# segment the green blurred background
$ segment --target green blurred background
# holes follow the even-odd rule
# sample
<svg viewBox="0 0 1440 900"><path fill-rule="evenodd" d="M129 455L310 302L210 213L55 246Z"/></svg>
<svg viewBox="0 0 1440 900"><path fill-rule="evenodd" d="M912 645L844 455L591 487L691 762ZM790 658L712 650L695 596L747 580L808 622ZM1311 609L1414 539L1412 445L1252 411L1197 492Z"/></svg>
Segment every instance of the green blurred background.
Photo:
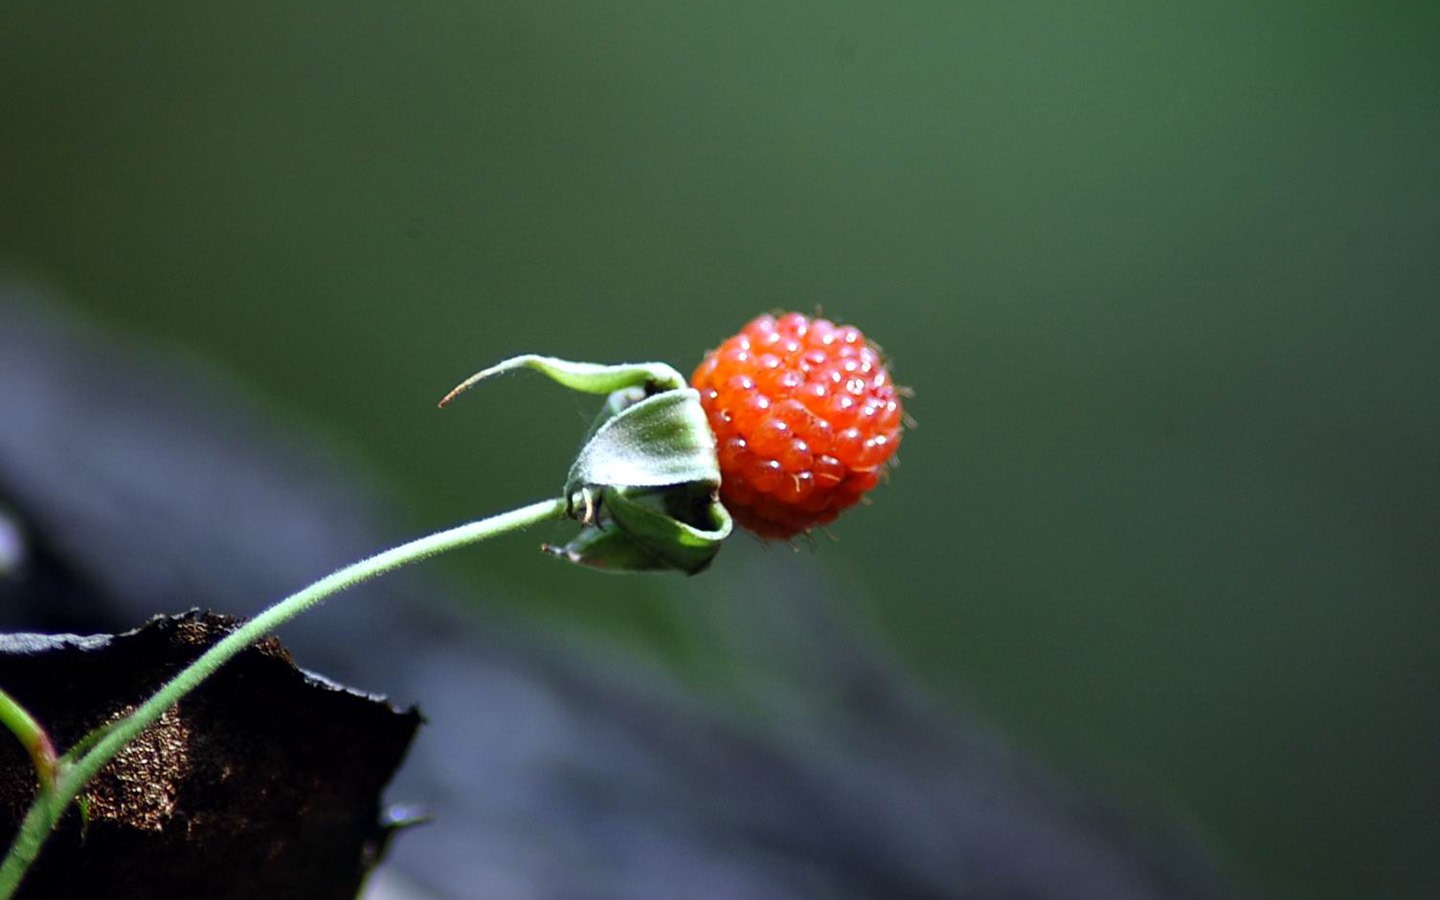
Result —
<svg viewBox="0 0 1440 900"><path fill-rule="evenodd" d="M114 325L211 358L288 416L317 424L368 462L423 529L516 504L556 490L591 407L534 377L488 385L442 415L432 401L471 370L521 350L600 360L663 358L685 369L759 309L817 307L861 326L888 350L918 420L891 484L797 559L852 589L892 644L941 697L970 706L1059 765L1174 804L1263 897L1435 897L1440 890L1440 404L1440 17L1431 3L1050 3L262 2L9 4L0 17L0 266ZM521 614L667 664L703 684L711 661L679 611L702 596L697 580L600 577L502 550L456 563ZM781 552L742 538L719 558Z"/></svg>

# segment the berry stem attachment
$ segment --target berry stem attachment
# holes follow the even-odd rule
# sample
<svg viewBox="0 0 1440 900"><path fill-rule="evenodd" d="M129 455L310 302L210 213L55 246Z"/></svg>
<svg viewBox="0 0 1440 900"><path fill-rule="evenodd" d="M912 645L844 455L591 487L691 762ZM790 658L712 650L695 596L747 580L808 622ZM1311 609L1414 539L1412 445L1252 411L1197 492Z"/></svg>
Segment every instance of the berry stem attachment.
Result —
<svg viewBox="0 0 1440 900"><path fill-rule="evenodd" d="M217 642L134 711L104 732L97 742L85 742L55 762L53 746L50 751L52 782L46 786L42 770L42 786L0 868L0 900L9 900L71 802L79 796L85 785L131 741L239 652L328 597L406 565L566 514L567 499L556 497L417 539L344 567L276 603ZM0 718L30 750L32 736L45 734L22 708L6 695L0 703Z"/></svg>

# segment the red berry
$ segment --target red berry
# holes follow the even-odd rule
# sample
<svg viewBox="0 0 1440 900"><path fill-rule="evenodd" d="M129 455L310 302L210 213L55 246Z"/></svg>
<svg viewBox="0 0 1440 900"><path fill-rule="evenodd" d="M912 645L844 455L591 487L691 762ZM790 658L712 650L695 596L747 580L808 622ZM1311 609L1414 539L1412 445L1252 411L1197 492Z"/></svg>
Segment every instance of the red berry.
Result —
<svg viewBox="0 0 1440 900"><path fill-rule="evenodd" d="M739 524L766 538L786 539L829 522L876 485L900 442L903 413L900 398L880 355L857 328L789 312L780 316L761 315L707 356L691 376L716 437L722 479L721 498Z"/></svg>

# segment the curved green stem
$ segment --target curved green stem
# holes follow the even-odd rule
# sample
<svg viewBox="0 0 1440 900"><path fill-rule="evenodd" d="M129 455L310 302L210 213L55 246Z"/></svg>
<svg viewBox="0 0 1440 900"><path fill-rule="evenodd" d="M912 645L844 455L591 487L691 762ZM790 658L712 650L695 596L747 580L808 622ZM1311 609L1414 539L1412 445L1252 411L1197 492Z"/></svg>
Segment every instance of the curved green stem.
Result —
<svg viewBox="0 0 1440 900"><path fill-rule="evenodd" d="M25 749L31 758L41 785L45 786L54 783L57 757L54 746L48 734L33 716L8 693L0 688L0 723L10 730Z"/></svg>
<svg viewBox="0 0 1440 900"><path fill-rule="evenodd" d="M427 559L437 554L564 515L566 500L551 499L423 537L345 567L282 600L245 623L211 647L128 716L119 721L88 750L60 771L51 789L42 787L0 869L0 900L9 900L63 813L88 782L133 739L236 654L286 622L330 596L405 565ZM12 702L12 710L24 711ZM8 717L4 723L15 729Z"/></svg>

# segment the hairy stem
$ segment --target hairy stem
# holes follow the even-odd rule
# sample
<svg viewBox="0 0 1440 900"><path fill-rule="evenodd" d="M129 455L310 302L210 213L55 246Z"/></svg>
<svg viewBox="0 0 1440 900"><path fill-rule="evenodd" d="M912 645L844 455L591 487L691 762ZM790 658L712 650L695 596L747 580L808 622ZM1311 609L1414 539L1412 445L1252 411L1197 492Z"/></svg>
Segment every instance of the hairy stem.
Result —
<svg viewBox="0 0 1440 900"><path fill-rule="evenodd" d="M77 797L87 783L134 738L235 655L291 619L334 594L398 568L451 550L563 515L567 506L564 499L551 499L423 537L345 567L276 603L223 638L177 675L127 717L119 721L87 751L61 770L51 786L43 785L0 869L0 900L9 900L68 805ZM0 701L0 719L25 742L22 732L28 725L40 728L7 694L8 708Z"/></svg>
<svg viewBox="0 0 1440 900"><path fill-rule="evenodd" d="M0 688L0 723L11 731L30 756L42 788L54 783L57 757L54 746L48 734L33 716L8 693Z"/></svg>

